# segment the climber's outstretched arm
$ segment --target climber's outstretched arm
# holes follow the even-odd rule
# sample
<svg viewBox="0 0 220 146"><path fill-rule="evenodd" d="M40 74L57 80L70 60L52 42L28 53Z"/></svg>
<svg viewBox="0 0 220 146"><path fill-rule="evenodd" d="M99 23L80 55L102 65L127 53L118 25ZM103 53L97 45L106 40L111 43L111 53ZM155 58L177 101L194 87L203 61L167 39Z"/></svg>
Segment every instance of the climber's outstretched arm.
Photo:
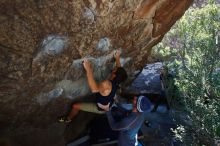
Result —
<svg viewBox="0 0 220 146"><path fill-rule="evenodd" d="M114 52L114 57L116 62L116 66L117 68L121 67L120 59L121 51L120 50L116 50L116 52Z"/></svg>
<svg viewBox="0 0 220 146"><path fill-rule="evenodd" d="M91 91L93 93L99 92L98 85L95 80L94 78L93 71L93 70L90 63L87 59L84 59L83 64L84 67L86 71L87 80Z"/></svg>

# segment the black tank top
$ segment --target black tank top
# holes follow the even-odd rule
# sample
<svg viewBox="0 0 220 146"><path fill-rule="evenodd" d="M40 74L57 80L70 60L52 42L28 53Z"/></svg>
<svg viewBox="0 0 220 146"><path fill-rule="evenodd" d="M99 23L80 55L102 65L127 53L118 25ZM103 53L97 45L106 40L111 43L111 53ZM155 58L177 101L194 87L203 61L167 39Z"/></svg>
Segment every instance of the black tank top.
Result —
<svg viewBox="0 0 220 146"><path fill-rule="evenodd" d="M95 93L96 99L96 103L101 103L99 104L106 105L110 102L110 106L111 106L114 100L115 95L117 90L118 85L113 81L109 81L112 83L112 89L109 95L108 96L104 96L99 93L100 92ZM103 109L102 109L96 104L98 109L98 110L103 111Z"/></svg>

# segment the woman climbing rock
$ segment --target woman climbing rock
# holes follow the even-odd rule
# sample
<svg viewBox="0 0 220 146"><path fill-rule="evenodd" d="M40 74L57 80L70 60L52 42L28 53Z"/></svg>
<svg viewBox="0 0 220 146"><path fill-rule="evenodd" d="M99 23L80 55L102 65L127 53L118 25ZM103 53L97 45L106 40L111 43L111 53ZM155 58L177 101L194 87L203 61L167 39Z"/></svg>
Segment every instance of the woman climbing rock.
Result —
<svg viewBox="0 0 220 146"><path fill-rule="evenodd" d="M59 118L59 122L71 122L72 119L78 114L79 110L96 113L100 114L105 113L105 110L98 106L101 105L99 104L111 106L114 100L115 95L120 83L126 80L127 78L127 74L124 68L121 67L120 58L120 56L121 52L117 50L113 55L115 59L116 63L116 67L115 68L112 72L110 78L103 81L99 83L96 82L94 78L93 71L92 67L90 63L87 59L84 59L83 64L85 71L86 69L86 73L88 84L90 89L93 94L94 95L91 96L96 98L96 103L76 103L72 105L72 109L70 113L66 116L61 116L63 117Z"/></svg>

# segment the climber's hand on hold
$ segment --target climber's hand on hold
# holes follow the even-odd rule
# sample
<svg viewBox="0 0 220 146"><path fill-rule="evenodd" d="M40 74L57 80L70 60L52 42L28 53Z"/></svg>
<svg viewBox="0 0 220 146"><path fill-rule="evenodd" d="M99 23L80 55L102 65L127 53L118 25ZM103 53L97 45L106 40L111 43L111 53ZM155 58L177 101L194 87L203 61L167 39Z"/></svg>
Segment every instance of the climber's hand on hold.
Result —
<svg viewBox="0 0 220 146"><path fill-rule="evenodd" d="M90 72L92 69L90 62L89 63L88 59L84 59L82 62L85 70L87 71L85 72Z"/></svg>
<svg viewBox="0 0 220 146"><path fill-rule="evenodd" d="M119 59L121 54L121 50L117 49L119 50L114 51L114 57L115 59Z"/></svg>

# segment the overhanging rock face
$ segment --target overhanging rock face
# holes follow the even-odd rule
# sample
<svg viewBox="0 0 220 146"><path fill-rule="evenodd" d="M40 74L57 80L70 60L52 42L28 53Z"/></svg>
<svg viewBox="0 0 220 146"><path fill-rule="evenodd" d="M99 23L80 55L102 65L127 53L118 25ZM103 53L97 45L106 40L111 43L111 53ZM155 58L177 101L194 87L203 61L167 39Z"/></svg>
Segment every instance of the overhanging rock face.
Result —
<svg viewBox="0 0 220 146"><path fill-rule="evenodd" d="M51 119L65 111L64 106L71 100L89 93L84 71L81 63L83 58L86 57L91 61L95 72L95 78L99 80L106 78L111 69L113 68L112 51L120 48L122 51L122 57L121 62L131 76L134 71L144 67L151 52L151 47L157 44L176 21L181 17L191 4L193 0L61 0L1 0L0 5L0 10L1 14L0 19L0 74L0 96L1 122L6 123L5 128L11 124L17 124L22 121L29 123L33 126L37 127L46 126L51 123ZM40 121L33 120L37 116ZM42 123L40 119L45 119Z"/></svg>

